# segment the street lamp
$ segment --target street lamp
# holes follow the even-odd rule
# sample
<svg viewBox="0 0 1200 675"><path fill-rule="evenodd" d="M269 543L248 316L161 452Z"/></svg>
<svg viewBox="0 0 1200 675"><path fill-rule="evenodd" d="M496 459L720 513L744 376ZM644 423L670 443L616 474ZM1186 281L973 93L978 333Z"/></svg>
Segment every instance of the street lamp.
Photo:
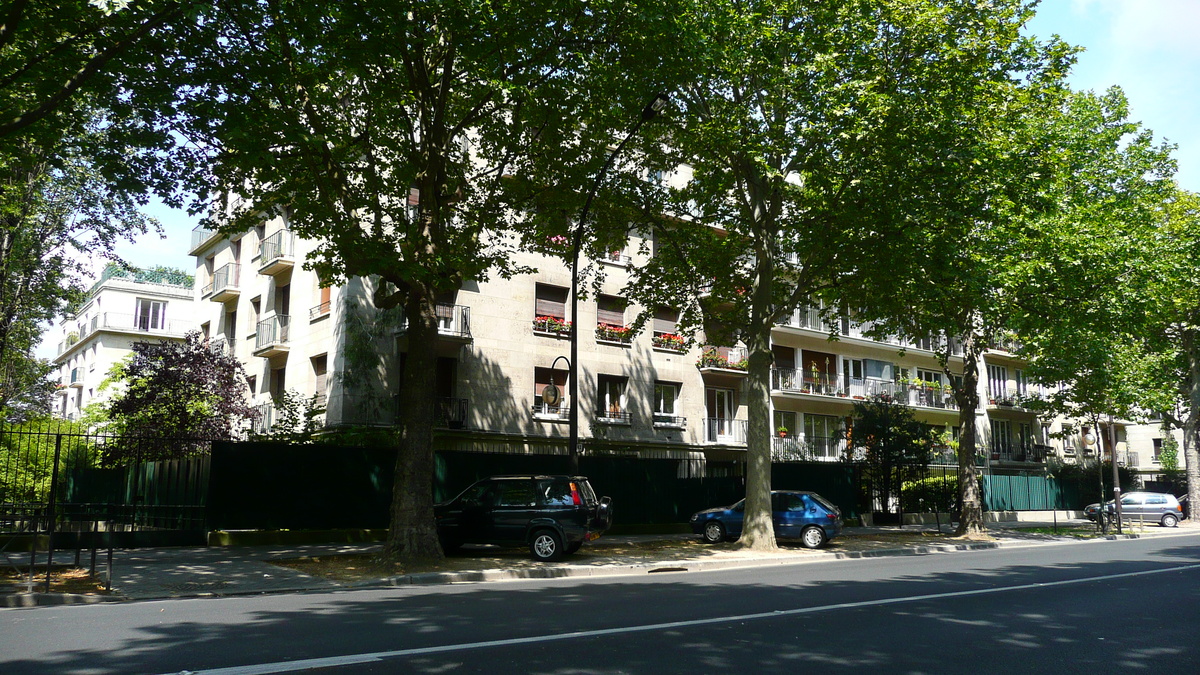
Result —
<svg viewBox="0 0 1200 675"><path fill-rule="evenodd" d="M642 110L638 120L636 120L620 143L612 151L593 182L584 203L573 234L571 277L571 319L573 323L570 336L569 381L569 439L568 452L571 473L579 473L579 441L578 418L580 406L578 399L578 338L580 327L578 316L578 281L579 259L587 217L592 203L607 173L618 155L643 124L651 120L660 113L668 101L668 96L660 93L655 96Z"/></svg>

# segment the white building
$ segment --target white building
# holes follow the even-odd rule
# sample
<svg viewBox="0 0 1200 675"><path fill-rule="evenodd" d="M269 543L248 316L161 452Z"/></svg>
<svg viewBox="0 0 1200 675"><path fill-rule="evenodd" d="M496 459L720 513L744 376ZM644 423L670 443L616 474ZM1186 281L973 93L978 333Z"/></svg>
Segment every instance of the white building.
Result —
<svg viewBox="0 0 1200 675"><path fill-rule="evenodd" d="M134 343L150 340L180 340L189 331L196 329L196 304L193 296L192 277L184 272L156 269L126 270L110 265L89 291L85 299L75 312L62 318L53 328L49 341L58 345L53 363L58 369L58 388L53 410L66 419L78 419L87 405L106 397L109 393L100 389L112 366L131 352Z"/></svg>

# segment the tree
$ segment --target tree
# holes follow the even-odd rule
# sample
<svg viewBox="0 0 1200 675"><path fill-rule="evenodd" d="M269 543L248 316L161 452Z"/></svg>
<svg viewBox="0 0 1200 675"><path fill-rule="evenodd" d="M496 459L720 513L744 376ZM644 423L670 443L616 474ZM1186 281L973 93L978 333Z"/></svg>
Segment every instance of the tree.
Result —
<svg viewBox="0 0 1200 675"><path fill-rule="evenodd" d="M931 459L935 437L934 430L916 420L911 409L887 396L876 396L869 400L854 403L853 424L850 435L850 448L862 453L865 475L871 479L875 498L882 509L889 512L893 505L900 507L901 489L905 482L916 480L924 476Z"/></svg>
<svg viewBox="0 0 1200 675"><path fill-rule="evenodd" d="M996 198L980 185L998 161L988 152L997 147L1016 94L1055 79L1064 55L1058 48L1043 49L1018 34L1029 11L1022 1L976 4L917 0L830 2L811 0L728 0L694 5L687 39L697 47L678 97L682 110L664 136L683 186L673 192L659 213L653 262L638 272L637 287L628 293L647 307L674 305L689 296L680 322L693 331L703 326L708 343L743 341L749 353L746 521L741 546L770 549L776 546L769 516L771 327L800 305L829 300L827 307L838 310L846 297L884 297L904 287L930 283L922 265L932 259L950 227L973 219ZM704 78L692 78L698 63Z"/></svg>
<svg viewBox="0 0 1200 675"><path fill-rule="evenodd" d="M463 280L518 273L510 255L519 242L510 232L533 210L513 199L532 185L574 194L597 151L611 140L609 118L641 107L645 93L627 69L622 80L610 61L623 55L615 35L643 17L638 4L552 0L529 2L287 2L229 2L204 27L203 35L171 70L184 74L184 135L209 154L195 173L194 190L205 196L214 188L228 199L207 222L229 233L240 231L276 214L286 213L290 230L318 243L308 264L331 282L357 276L374 281L374 309L402 308L407 325L407 354L401 390L396 478L386 554L414 558L440 557L432 506L434 401L425 394L433 388L438 296L456 292ZM558 162L560 181L548 182L530 172L547 158Z"/></svg>
<svg viewBox="0 0 1200 675"><path fill-rule="evenodd" d="M129 357L113 366L111 380L119 389L107 403L105 433L114 436L104 447L104 461L110 464L134 458L144 461L172 459L202 451L208 441L233 439L242 434L257 414L248 403L249 388L243 368L237 358L210 347L198 331L187 334L182 342L135 343Z"/></svg>

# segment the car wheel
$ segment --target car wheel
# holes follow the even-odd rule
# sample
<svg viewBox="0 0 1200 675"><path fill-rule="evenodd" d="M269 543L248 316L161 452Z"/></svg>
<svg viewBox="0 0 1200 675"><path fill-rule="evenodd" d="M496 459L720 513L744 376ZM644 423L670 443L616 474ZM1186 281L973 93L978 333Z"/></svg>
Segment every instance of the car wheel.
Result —
<svg viewBox="0 0 1200 675"><path fill-rule="evenodd" d="M1171 514L1166 514L1162 517L1161 524L1164 527L1176 527L1178 523L1178 519L1175 515Z"/></svg>
<svg viewBox="0 0 1200 675"><path fill-rule="evenodd" d="M704 526L702 535L705 542L711 544L722 542L726 537L725 529L722 523L716 520L712 520L707 522Z"/></svg>
<svg viewBox="0 0 1200 675"><path fill-rule="evenodd" d="M564 549L564 554L569 555L576 553L582 546L583 542L579 541L565 544Z"/></svg>
<svg viewBox="0 0 1200 675"><path fill-rule="evenodd" d="M802 546L806 548L813 549L820 547L826 540L824 531L818 526L811 525L802 530L800 538Z"/></svg>
<svg viewBox="0 0 1200 675"><path fill-rule="evenodd" d="M543 529L535 532L530 541L530 551L534 559L538 561L559 561L565 553L561 539L553 530Z"/></svg>

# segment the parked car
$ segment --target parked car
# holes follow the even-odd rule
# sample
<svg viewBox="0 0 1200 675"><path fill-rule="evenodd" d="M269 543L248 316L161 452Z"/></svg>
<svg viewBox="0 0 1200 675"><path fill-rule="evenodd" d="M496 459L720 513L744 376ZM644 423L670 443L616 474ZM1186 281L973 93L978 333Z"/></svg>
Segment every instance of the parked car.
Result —
<svg viewBox="0 0 1200 675"><path fill-rule="evenodd" d="M771 491L772 518L776 538L783 539L798 539L805 548L817 548L839 534L842 528L841 511L834 505L813 491ZM694 533L702 536L705 542L715 543L740 537L743 525L745 499L731 506L709 509L692 515L690 521Z"/></svg>
<svg viewBox="0 0 1200 675"><path fill-rule="evenodd" d="M1164 527L1175 527L1183 517L1182 507L1178 499L1170 493L1131 492L1121 496L1121 506L1122 516L1125 520L1136 521L1156 522ZM1095 521L1100 507L1099 502L1085 506L1085 514L1089 520ZM1115 515L1114 501L1110 500L1105 503L1106 514Z"/></svg>
<svg viewBox="0 0 1200 675"><path fill-rule="evenodd" d="M598 499L586 476L532 475L528 476L498 476L482 479L469 487L456 497L434 506L439 538L444 550L450 552L465 544L528 545L533 558L540 561L555 561L575 552L586 542L596 539L612 524L612 507L610 497Z"/></svg>

